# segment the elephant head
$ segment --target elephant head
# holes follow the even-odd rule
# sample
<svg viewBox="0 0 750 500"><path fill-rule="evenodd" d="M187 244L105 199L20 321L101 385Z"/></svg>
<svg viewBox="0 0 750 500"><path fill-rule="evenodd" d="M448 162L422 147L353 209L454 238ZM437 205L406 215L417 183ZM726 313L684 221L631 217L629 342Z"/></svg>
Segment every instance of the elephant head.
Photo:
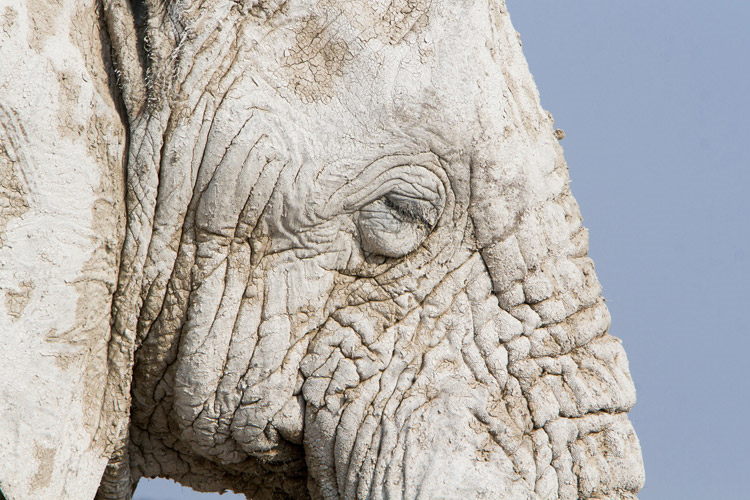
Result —
<svg viewBox="0 0 750 500"><path fill-rule="evenodd" d="M168 476L203 492L231 488L253 498L634 498L644 480L638 442L626 415L636 398L621 342L608 333L609 317L588 251L587 237L549 114L543 110L502 0L292 0L124 1L103 2L130 134L125 197L127 220L112 316L104 406L114 425L112 455L98 498L128 498L138 477Z"/></svg>

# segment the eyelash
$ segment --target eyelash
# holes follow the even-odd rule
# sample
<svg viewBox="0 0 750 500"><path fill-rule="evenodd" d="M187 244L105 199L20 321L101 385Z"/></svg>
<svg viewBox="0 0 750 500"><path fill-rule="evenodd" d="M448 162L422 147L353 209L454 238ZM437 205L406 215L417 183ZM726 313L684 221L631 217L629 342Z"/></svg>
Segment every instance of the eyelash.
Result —
<svg viewBox="0 0 750 500"><path fill-rule="evenodd" d="M394 200L391 196L386 195L382 197L382 201L386 207L392 210L401 216L421 224L429 229L433 229L435 223L430 221L428 217L421 208L419 202L409 203L400 203Z"/></svg>

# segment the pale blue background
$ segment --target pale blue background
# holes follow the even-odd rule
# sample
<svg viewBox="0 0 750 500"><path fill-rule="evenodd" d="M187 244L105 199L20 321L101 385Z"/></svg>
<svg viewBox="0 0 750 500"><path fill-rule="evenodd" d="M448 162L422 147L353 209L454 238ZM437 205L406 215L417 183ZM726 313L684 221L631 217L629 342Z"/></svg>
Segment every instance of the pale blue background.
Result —
<svg viewBox="0 0 750 500"><path fill-rule="evenodd" d="M624 340L640 400L631 415L642 445L648 476L641 500L750 499L750 441L747 424L750 419L750 331L748 283L750 279L750 201L750 0L508 0L515 27L522 33L527 57L545 104L568 135L563 142L571 172L574 190L591 233L591 249L613 316L613 333ZM211 495L184 495L168 483L143 482L135 499L224 498Z"/></svg>

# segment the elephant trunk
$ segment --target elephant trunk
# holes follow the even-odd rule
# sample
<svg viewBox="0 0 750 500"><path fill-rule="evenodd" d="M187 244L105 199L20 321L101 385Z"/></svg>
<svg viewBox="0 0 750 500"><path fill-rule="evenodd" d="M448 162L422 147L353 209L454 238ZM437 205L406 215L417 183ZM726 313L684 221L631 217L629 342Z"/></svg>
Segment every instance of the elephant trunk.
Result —
<svg viewBox="0 0 750 500"><path fill-rule="evenodd" d="M638 440L626 415L635 403L635 392L624 350L619 340L609 334L610 318L588 250L588 235L581 222L578 206L569 189L567 171L560 148L554 144L556 162L542 185L548 188L530 190L537 198L515 216L510 230L499 236L476 219L494 213L492 204L498 201L483 190L502 187L489 182L476 186L476 192L490 202L472 214L479 246L499 307L519 322L514 338L502 339L508 354L507 373L518 385L517 406L528 409L526 427L528 447L521 446L517 450L526 450L528 462L533 454L536 472L534 492L541 498L586 498L612 495L614 491L622 498L634 498L643 483L643 468Z"/></svg>

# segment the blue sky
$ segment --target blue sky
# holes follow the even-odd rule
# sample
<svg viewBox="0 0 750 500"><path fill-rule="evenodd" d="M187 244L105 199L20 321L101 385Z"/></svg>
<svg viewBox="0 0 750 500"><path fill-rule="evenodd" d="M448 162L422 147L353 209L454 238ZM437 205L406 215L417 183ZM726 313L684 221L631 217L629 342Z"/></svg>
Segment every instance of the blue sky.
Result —
<svg viewBox="0 0 750 500"><path fill-rule="evenodd" d="M632 0L625 2L594 0L507 0L545 106L568 135L563 142L572 178L572 186L591 234L591 249L613 318L612 333L624 340L640 401L631 416L642 443L648 483L640 496L641 500L747 499L745 480L750 468L750 439L744 425L750 417L750 323L746 317L750 292L750 71L750 2L729 0ZM143 481L136 493L136 500L232 498L188 493L165 481Z"/></svg>

